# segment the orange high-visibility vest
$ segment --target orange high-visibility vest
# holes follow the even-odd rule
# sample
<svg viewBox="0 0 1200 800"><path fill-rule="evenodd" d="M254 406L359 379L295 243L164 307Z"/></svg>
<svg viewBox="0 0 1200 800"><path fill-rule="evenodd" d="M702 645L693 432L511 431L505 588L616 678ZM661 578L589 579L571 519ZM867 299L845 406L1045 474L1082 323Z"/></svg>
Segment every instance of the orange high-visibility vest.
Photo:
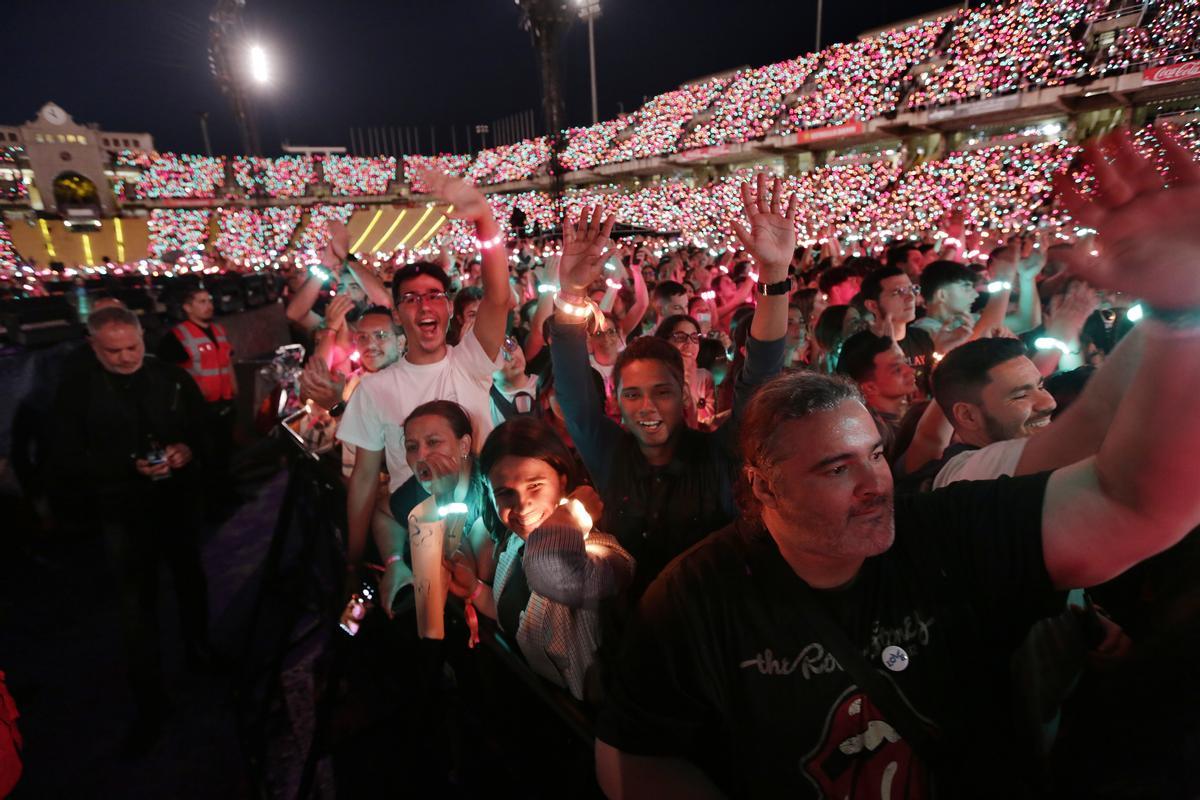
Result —
<svg viewBox="0 0 1200 800"><path fill-rule="evenodd" d="M171 330L189 355L189 360L184 366L196 382L205 400L209 402L232 399L234 395L231 349L222 326L213 323L212 328L216 343L198 326L190 321L183 321Z"/></svg>

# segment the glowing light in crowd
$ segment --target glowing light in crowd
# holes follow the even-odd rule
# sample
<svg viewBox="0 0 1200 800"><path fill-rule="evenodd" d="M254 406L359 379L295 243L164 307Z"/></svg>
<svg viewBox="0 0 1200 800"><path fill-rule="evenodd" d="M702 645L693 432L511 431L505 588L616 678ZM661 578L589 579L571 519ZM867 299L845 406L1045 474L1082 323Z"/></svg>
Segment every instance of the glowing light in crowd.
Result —
<svg viewBox="0 0 1200 800"><path fill-rule="evenodd" d="M324 178L331 185L333 194L343 196L382 195L387 194L389 183L397 178L397 160L393 157L377 157L373 158L337 155L330 155L324 162Z"/></svg>
<svg viewBox="0 0 1200 800"><path fill-rule="evenodd" d="M289 155L278 158L238 157L234 160L233 169L235 180L250 196L264 196L274 198L299 197L305 194L308 186L317 182L316 167L313 157L300 155Z"/></svg>
<svg viewBox="0 0 1200 800"><path fill-rule="evenodd" d="M764 136L780 114L783 106L783 97L799 89L818 61L815 56L807 55L754 69L744 70L736 74L726 89L713 104L709 112L712 118L694 126L682 140L680 149L710 146L730 142L744 142Z"/></svg>
<svg viewBox="0 0 1200 800"><path fill-rule="evenodd" d="M914 90L908 101L909 108L948 104L1014 92L1033 85L1048 86L1057 85L1084 72L1084 45L1072 35L1072 30L1084 20L1089 8L1085 0L1026 0L1019 3L998 4L959 12L953 23L952 38L945 51L946 59L941 66L927 73L925 81Z"/></svg>

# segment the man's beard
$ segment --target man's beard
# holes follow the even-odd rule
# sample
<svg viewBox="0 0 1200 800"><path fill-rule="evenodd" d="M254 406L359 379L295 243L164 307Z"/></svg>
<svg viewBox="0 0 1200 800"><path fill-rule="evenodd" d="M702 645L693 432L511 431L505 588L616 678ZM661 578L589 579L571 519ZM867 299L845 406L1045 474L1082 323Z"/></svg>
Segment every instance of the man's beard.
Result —
<svg viewBox="0 0 1200 800"><path fill-rule="evenodd" d="M1030 436L1034 433L1027 428L1029 424L1049 417L1050 413L1032 415L1019 423L1012 423L1009 427L984 411L983 416L985 431L989 438L990 443L1013 440Z"/></svg>

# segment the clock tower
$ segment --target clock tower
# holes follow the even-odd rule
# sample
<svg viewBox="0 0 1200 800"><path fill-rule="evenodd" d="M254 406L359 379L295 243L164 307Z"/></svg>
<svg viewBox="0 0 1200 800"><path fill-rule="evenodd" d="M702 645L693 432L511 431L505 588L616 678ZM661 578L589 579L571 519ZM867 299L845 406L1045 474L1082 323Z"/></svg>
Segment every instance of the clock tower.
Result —
<svg viewBox="0 0 1200 800"><path fill-rule="evenodd" d="M105 171L112 160L111 153L124 149L153 150L153 141L149 134L110 133L99 130L98 126L78 124L59 104L48 102L38 112L36 118L15 130L33 174L36 191L34 206L41 205L39 210L60 216L65 220L83 221L115 216L117 209L110 180Z"/></svg>

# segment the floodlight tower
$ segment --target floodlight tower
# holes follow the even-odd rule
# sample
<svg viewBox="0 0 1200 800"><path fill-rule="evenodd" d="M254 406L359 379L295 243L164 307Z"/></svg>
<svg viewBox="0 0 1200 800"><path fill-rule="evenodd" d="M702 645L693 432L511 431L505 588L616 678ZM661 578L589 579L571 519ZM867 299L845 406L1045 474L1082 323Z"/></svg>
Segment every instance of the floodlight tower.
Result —
<svg viewBox="0 0 1200 800"><path fill-rule="evenodd" d="M260 148L258 135L247 90L247 70L242 67L246 56L243 51L245 40L242 16L245 6L245 0L219 0L209 18L211 23L209 51L210 66L221 90L230 100L238 128L244 155L260 155ZM253 48L250 55L253 69L257 69L266 59L260 48Z"/></svg>
<svg viewBox="0 0 1200 800"><path fill-rule="evenodd" d="M543 93L543 106L547 133L551 147L549 166L552 183L551 192L556 210L561 209L560 200L564 186L560 157L561 152L565 149L565 107L561 84L563 43L564 35L578 13L564 0L514 0L522 11L521 25L529 34L538 51Z"/></svg>

